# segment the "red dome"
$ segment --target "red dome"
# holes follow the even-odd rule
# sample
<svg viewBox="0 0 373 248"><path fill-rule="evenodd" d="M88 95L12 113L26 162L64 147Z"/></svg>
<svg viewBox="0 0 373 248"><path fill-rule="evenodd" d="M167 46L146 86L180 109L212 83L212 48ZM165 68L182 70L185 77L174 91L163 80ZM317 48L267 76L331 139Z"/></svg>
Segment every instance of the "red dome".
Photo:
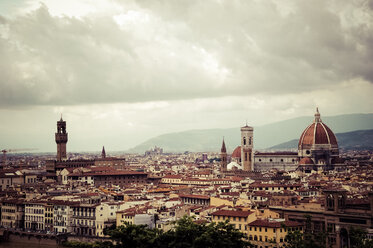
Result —
<svg viewBox="0 0 373 248"><path fill-rule="evenodd" d="M315 121L304 130L299 140L298 146L300 150L302 149L306 149L310 148L314 145L331 145L331 148L338 148L338 145L336 137L329 127L324 124L321 120L320 118L320 114L317 112L315 115Z"/></svg>
<svg viewBox="0 0 373 248"><path fill-rule="evenodd" d="M241 158L241 146L237 146L239 147L236 147L232 154L232 158Z"/></svg>
<svg viewBox="0 0 373 248"><path fill-rule="evenodd" d="M299 163L299 165L314 165L314 163L312 159L308 157L305 157L301 159Z"/></svg>

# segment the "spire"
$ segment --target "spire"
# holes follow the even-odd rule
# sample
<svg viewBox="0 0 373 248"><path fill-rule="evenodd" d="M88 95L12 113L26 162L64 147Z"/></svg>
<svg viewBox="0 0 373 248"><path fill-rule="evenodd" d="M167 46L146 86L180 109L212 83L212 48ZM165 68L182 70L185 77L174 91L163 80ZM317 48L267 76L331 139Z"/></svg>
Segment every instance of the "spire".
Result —
<svg viewBox="0 0 373 248"><path fill-rule="evenodd" d="M226 148L224 138L223 136L223 140L221 149L221 153L226 153Z"/></svg>
<svg viewBox="0 0 373 248"><path fill-rule="evenodd" d="M104 146L103 145L101 156L102 158L106 158L106 154Z"/></svg>
<svg viewBox="0 0 373 248"><path fill-rule="evenodd" d="M61 112L60 122L61 121L63 121L62 114Z"/></svg>
<svg viewBox="0 0 373 248"><path fill-rule="evenodd" d="M314 116L315 116L315 122L321 122L320 114L317 106L316 111L316 112Z"/></svg>

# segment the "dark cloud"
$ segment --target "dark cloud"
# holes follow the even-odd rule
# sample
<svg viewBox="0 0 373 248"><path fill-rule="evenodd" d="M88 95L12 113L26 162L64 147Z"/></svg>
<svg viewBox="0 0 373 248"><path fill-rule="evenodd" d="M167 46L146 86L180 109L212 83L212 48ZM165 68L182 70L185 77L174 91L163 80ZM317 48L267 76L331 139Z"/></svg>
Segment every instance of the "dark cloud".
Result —
<svg viewBox="0 0 373 248"><path fill-rule="evenodd" d="M52 16L46 4L26 14L0 18L0 106L25 105L70 105L111 102L138 102L188 99L261 94L273 95L306 92L318 89L331 89L346 81L361 78L373 83L373 36L371 4L361 4L350 1L221 1L154 1L136 1L123 7L123 12L91 14L79 18L64 16Z"/></svg>

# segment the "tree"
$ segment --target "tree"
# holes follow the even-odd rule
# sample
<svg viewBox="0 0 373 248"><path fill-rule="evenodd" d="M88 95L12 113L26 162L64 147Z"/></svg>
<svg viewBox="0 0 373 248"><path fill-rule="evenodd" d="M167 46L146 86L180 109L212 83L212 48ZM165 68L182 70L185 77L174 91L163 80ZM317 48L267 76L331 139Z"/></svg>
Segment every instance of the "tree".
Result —
<svg viewBox="0 0 373 248"><path fill-rule="evenodd" d="M312 230L311 225L311 216L309 215L305 215L306 221L305 225L305 229L303 233L298 230L294 231L289 231L285 239L287 243L286 247L289 248L327 248L327 242L328 233L326 230L316 231Z"/></svg>
<svg viewBox="0 0 373 248"><path fill-rule="evenodd" d="M235 247L247 247L251 245L247 240L247 236L228 223L228 221L224 222L205 224L207 223L197 224L195 223L192 218L185 216L176 222L175 228L162 234L158 239L160 247L173 247L200 248L210 247L219 248L228 247L226 248ZM167 246L163 245L167 244Z"/></svg>
<svg viewBox="0 0 373 248"><path fill-rule="evenodd" d="M369 248L373 247L373 240L368 239L367 232L366 230L360 228L354 227L350 227L349 229L350 247L353 248Z"/></svg>
<svg viewBox="0 0 373 248"><path fill-rule="evenodd" d="M184 217L175 222L175 226L171 230L164 232L159 229L151 229L144 225L135 225L127 223L113 230L107 230L107 233L114 242L101 243L97 242L93 244L74 242L67 242L65 246L79 248L101 248L105 247L112 248L125 248L129 247L148 248L233 248L242 248L250 246L245 235L228 223L228 221L224 222L205 224L207 223L198 224L190 217Z"/></svg>

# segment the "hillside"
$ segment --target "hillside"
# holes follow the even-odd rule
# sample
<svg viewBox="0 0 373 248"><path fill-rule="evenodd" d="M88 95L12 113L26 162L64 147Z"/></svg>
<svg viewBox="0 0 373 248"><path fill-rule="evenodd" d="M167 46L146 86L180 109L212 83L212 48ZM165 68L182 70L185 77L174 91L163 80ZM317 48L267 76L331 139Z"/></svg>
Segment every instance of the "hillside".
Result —
<svg viewBox="0 0 373 248"><path fill-rule="evenodd" d="M164 152L205 151L219 151L223 135L225 138L228 152L232 152L235 147L239 145L240 141L240 127L224 129L191 130L177 133L170 133L158 136L148 140L129 150L129 152L133 152L142 153L152 147L157 146L164 148ZM298 139L302 132L313 120L313 115L306 117L301 117L273 123L261 126L254 127L254 143L255 149L265 149L288 141L294 139ZM366 130L373 129L373 114L351 114L347 115L329 116L322 117L323 122L327 124L332 129L334 133L342 133L360 130Z"/></svg>
<svg viewBox="0 0 373 248"><path fill-rule="evenodd" d="M373 130L360 130L356 131L343 133L337 133L336 135L338 142L340 148L348 150L373 150ZM269 149L280 150L286 150L297 149L298 143L298 139L294 139L287 142L285 142L269 148Z"/></svg>

